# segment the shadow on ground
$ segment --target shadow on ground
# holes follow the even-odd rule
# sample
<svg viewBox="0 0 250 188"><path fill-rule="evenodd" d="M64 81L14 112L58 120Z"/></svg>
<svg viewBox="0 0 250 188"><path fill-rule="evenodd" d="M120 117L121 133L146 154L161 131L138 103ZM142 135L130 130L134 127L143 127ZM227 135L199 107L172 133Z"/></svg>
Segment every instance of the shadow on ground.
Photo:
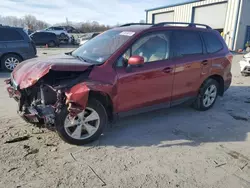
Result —
<svg viewBox="0 0 250 188"><path fill-rule="evenodd" d="M181 106L170 109L164 109L129 117L121 119L114 123L113 128L108 131L100 138L99 145L112 145L116 147L131 146L135 147L142 146L150 146L155 145L161 147L168 147L176 145L181 145L196 146L202 143L213 142L228 142L245 141L247 138L247 134L250 133L250 87L240 87L232 86L228 91L223 98L218 98L216 103L213 108L207 111L203 112L196 111L189 107L185 106ZM237 92L238 93L244 91L246 93L240 93L238 97L233 93Z"/></svg>

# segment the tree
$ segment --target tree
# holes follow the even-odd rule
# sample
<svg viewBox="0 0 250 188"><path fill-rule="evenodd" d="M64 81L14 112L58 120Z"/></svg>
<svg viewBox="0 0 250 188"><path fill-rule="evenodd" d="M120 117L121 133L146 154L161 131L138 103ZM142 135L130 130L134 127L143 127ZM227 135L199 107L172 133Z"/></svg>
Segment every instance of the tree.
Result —
<svg viewBox="0 0 250 188"><path fill-rule="evenodd" d="M25 17L24 15L24 22L28 29L34 30L36 26L37 20L35 16L30 15L26 15Z"/></svg>
<svg viewBox="0 0 250 188"><path fill-rule="evenodd" d="M18 18L14 16L0 16L0 23L3 25L5 25L17 27L22 27L27 29L36 30L40 30L45 28L49 26L49 24L43 21L36 19L36 17L32 15L26 15L22 18ZM67 26L71 26L75 28L79 31L84 33L91 32L101 32L109 29L112 28L108 25L99 24L97 21L89 22L90 21L85 22L81 22L75 23L68 21L68 19L66 17ZM65 25L65 21L64 23L56 24L54 25Z"/></svg>

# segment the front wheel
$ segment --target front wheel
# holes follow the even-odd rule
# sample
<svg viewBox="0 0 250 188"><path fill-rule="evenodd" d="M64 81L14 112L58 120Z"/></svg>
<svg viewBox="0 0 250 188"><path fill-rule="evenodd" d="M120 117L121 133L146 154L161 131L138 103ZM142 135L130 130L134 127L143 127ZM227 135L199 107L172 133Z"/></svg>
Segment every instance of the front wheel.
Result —
<svg viewBox="0 0 250 188"><path fill-rule="evenodd" d="M5 55L2 59L1 64L2 62L2 68L5 70L10 72L13 71L16 66L21 62L21 58L18 56L14 54L7 54L9 55Z"/></svg>
<svg viewBox="0 0 250 188"><path fill-rule="evenodd" d="M96 100L90 99L85 110L81 112L76 116L72 118L70 116L66 107L62 109L60 113L57 115L56 124L56 129L59 135L62 139L68 143L76 145L83 145L94 141L97 140L102 133L107 123L107 115L106 111L104 107L100 102Z"/></svg>
<svg viewBox="0 0 250 188"><path fill-rule="evenodd" d="M207 79L202 85L200 89L199 93L194 103L193 102L193 107L198 110L203 111L207 110L213 106L217 98L219 89L219 85L217 81L213 79Z"/></svg>

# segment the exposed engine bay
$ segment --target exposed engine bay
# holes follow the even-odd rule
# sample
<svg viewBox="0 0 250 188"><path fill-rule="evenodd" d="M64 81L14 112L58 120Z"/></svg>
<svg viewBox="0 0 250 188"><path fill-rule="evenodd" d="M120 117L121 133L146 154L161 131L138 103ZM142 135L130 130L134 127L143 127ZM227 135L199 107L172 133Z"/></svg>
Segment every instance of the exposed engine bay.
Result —
<svg viewBox="0 0 250 188"><path fill-rule="evenodd" d="M9 93L13 93L13 98L18 102L19 106L18 112L27 122L32 123L41 123L52 127L55 123L56 118L56 114L60 111L62 107L69 106L69 110L72 115L74 110L70 109L76 107L67 100L66 92L75 85L80 83L87 79L92 69L92 66L90 66L84 71L75 72L71 71L58 71L50 70L48 74L47 74L32 86L21 90L16 86L13 77L7 81L12 86L9 89L8 87ZM13 91L9 91L13 89L14 87Z"/></svg>

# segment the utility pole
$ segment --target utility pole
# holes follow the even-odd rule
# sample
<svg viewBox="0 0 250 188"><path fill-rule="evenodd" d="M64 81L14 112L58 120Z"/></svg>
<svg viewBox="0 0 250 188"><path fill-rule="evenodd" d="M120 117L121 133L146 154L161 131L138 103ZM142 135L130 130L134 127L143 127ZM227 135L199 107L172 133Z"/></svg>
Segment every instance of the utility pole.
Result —
<svg viewBox="0 0 250 188"><path fill-rule="evenodd" d="M68 27L69 23L68 18L66 16L66 24Z"/></svg>

